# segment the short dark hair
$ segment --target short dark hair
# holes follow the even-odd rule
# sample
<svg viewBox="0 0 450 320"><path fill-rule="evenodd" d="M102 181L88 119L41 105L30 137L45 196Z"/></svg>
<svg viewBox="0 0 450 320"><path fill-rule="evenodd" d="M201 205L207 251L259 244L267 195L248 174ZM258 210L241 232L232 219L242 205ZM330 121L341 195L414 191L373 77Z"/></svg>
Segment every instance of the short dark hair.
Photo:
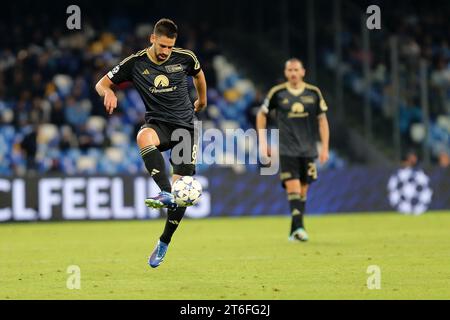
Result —
<svg viewBox="0 0 450 320"><path fill-rule="evenodd" d="M302 60L298 58L294 57L292 57L286 61L285 64L286 65L287 63L291 63L296 62L300 63L303 68L304 68L304 64Z"/></svg>
<svg viewBox="0 0 450 320"><path fill-rule="evenodd" d="M176 38L178 34L178 28L176 24L171 20L166 18L162 18L164 19L161 19L155 24L153 33L158 36L165 36L172 39Z"/></svg>

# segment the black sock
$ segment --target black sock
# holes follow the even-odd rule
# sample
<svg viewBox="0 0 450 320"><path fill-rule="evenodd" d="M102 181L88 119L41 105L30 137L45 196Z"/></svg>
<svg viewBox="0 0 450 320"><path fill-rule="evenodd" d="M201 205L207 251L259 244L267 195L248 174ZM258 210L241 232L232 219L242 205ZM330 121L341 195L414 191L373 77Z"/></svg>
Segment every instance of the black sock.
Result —
<svg viewBox="0 0 450 320"><path fill-rule="evenodd" d="M171 240L172 236L176 230L184 215L186 210L186 207L179 207L175 209L168 209L167 212L168 214L165 226L163 233L160 238L160 241L165 242L163 243L169 244Z"/></svg>
<svg viewBox="0 0 450 320"><path fill-rule="evenodd" d="M301 201L301 197L300 194L296 193L290 193L292 194L288 194L288 198L290 206L292 219L291 222L291 229L290 233L294 232L295 230L299 228L303 228L303 215L305 203L304 201Z"/></svg>
<svg viewBox="0 0 450 320"><path fill-rule="evenodd" d="M300 196L301 207L300 210L302 214L301 215L301 227L305 229L303 219L306 213L306 206L307 196Z"/></svg>
<svg viewBox="0 0 450 320"><path fill-rule="evenodd" d="M164 159L160 151L154 146L148 146L143 148L140 152L148 172L152 177L161 190L162 191L171 192L171 185L165 169L165 164Z"/></svg>

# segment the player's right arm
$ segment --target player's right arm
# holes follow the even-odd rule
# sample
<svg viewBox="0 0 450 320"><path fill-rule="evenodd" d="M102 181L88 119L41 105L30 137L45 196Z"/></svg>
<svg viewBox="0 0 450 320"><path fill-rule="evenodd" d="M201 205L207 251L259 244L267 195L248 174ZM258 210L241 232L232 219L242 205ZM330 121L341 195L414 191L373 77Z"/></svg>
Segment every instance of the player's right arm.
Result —
<svg viewBox="0 0 450 320"><path fill-rule="evenodd" d="M262 157L270 157L271 155L270 149L267 142L267 121L268 115L270 110L274 109L275 107L274 101L275 89L272 89L267 96L264 101L260 109L257 114L256 121L256 127L258 134L259 146Z"/></svg>
<svg viewBox="0 0 450 320"><path fill-rule="evenodd" d="M269 157L270 155L270 151L268 147L266 133L267 125L267 121L268 113L266 113L262 110L260 109L257 114L256 121L256 127L258 134L259 145L261 154L264 157Z"/></svg>
<svg viewBox="0 0 450 320"><path fill-rule="evenodd" d="M114 92L111 88L113 84L113 82L109 79L107 75L104 75L98 82L95 87L96 90L99 95L99 96L104 97L104 105L106 109L106 111L110 114L112 114L114 110L117 106L117 98Z"/></svg>
<svg viewBox="0 0 450 320"><path fill-rule="evenodd" d="M112 114L114 110L117 106L117 98L114 92L111 88L113 84L119 84L128 81L132 81L132 75L134 66L136 59L143 51L141 51L136 54L132 55L128 57L122 61L104 76L99 80L95 87L96 90L99 95L104 98L104 105L108 113Z"/></svg>

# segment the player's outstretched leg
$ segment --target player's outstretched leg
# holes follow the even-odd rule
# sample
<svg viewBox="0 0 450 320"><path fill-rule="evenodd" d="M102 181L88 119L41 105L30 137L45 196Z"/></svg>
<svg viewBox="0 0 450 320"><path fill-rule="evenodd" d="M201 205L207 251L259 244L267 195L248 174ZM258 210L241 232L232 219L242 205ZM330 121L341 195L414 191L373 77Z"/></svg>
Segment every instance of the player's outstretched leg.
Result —
<svg viewBox="0 0 450 320"><path fill-rule="evenodd" d="M161 191L157 196L149 198L145 200L145 203L148 207L156 209L163 208L174 209L178 206L175 202L173 194L169 192L165 191Z"/></svg>
<svg viewBox="0 0 450 320"><path fill-rule="evenodd" d="M154 250L149 259L149 265L154 268L158 267L162 262L167 252L168 246L171 241L172 237L174 233L178 227L186 211L186 207L176 207L178 208L168 210L168 214L165 226L163 233L158 241L157 245Z"/></svg>
<svg viewBox="0 0 450 320"><path fill-rule="evenodd" d="M177 229L180 223L183 218L187 208L185 207L178 207L176 208L167 210L167 218L164 230L162 236L161 234L160 240L165 243L169 244L171 240L173 235Z"/></svg>
<svg viewBox="0 0 450 320"><path fill-rule="evenodd" d="M149 258L148 264L153 268L155 268L159 266L162 262L167 252L168 246L168 244L163 242L160 240L158 240L157 244L154 250Z"/></svg>
<svg viewBox="0 0 450 320"><path fill-rule="evenodd" d="M170 182L165 170L165 166L164 159L160 151L154 146L149 146L141 149L141 154L144 161L146 167L148 171L154 180L161 190L161 191L157 196L149 198L145 200L145 204L149 207L157 209L162 208L176 208L176 204L173 196L171 192L171 187Z"/></svg>
<svg viewBox="0 0 450 320"><path fill-rule="evenodd" d="M165 207L170 208L176 208L176 204L173 196L171 193L171 184L166 172L164 159L157 147L160 143L159 137L153 128L144 128L138 133L137 140L140 150L141 155L147 170L161 190L161 192L156 196L145 200L145 204L150 207L156 209Z"/></svg>

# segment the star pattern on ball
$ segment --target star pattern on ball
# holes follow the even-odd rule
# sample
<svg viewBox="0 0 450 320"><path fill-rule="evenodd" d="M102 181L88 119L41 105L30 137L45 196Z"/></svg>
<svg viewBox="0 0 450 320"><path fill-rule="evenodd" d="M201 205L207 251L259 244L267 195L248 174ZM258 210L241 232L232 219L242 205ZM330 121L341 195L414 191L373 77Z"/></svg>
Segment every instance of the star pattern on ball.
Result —
<svg viewBox="0 0 450 320"><path fill-rule="evenodd" d="M181 207L188 207L197 204L201 196L202 192L202 187L200 183L192 177L188 176L183 176L175 181L172 187L173 192L172 192L175 198L175 202Z"/></svg>

